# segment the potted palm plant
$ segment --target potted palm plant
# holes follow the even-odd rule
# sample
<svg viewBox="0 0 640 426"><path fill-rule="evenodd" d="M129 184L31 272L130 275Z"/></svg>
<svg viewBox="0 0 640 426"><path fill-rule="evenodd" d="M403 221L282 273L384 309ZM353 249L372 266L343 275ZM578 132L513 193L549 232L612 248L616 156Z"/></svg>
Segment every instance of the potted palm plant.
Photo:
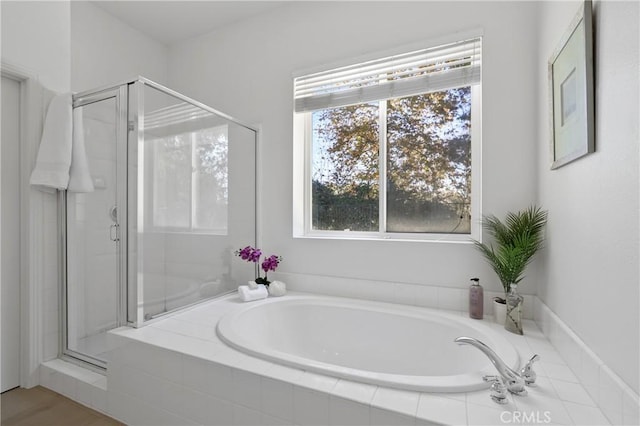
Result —
<svg viewBox="0 0 640 426"><path fill-rule="evenodd" d="M543 211L540 207L533 206L521 211L508 213L504 222L492 215L483 218L483 227L493 239L496 246L475 241L475 245L481 252L501 281L505 294L505 298L498 301L506 305L506 316L504 324L506 329L517 334L523 334L521 313L522 297L517 294L517 285L524 277L524 271L536 252L543 246L544 238L543 230L547 222L547 211Z"/></svg>

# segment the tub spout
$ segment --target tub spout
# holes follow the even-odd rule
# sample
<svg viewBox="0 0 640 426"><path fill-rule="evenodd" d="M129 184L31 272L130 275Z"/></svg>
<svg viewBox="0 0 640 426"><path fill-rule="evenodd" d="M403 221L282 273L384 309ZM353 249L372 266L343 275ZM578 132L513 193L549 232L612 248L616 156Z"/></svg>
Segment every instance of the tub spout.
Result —
<svg viewBox="0 0 640 426"><path fill-rule="evenodd" d="M508 390L512 393L520 395L526 395L527 392L525 388L525 379L507 365L504 362L492 349L482 342L474 338L468 337L457 337L454 341L459 344L468 344L478 349L484 353L495 367L502 378Z"/></svg>

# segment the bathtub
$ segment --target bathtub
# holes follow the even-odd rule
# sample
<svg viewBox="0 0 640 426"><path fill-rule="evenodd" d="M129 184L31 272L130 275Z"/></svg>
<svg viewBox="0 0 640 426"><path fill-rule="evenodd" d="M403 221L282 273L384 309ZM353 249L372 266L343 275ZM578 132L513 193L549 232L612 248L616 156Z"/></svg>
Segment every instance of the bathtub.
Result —
<svg viewBox="0 0 640 426"><path fill-rule="evenodd" d="M519 366L519 354L502 334L503 330L495 330L482 321L473 320L457 314L423 308L351 299L310 295L288 295L281 298L272 298L238 305L222 317L217 326L218 337L228 345L247 354L281 364L313 372L370 384L423 392L467 392L489 387L481 378L487 374L495 375L496 371L486 356L472 346L454 344L454 338L461 336L475 337L488 345L513 369Z"/></svg>

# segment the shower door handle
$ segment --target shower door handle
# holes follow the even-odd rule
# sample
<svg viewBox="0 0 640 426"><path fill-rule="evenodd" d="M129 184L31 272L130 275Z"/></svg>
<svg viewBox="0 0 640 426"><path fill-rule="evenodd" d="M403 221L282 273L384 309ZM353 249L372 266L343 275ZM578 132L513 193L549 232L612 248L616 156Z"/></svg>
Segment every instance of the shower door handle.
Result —
<svg viewBox="0 0 640 426"><path fill-rule="evenodd" d="M114 242L118 242L119 240L119 225L117 224L112 224L110 227L110 240Z"/></svg>

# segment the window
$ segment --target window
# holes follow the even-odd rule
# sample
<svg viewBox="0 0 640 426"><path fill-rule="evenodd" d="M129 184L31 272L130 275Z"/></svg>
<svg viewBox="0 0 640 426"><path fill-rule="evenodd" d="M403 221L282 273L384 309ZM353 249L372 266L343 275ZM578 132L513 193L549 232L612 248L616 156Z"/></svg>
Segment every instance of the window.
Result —
<svg viewBox="0 0 640 426"><path fill-rule="evenodd" d="M228 158L228 133L226 125L166 136L149 140L152 169L151 214L153 227L180 232L193 232L223 234L227 234L228 178L227 162Z"/></svg>
<svg viewBox="0 0 640 426"><path fill-rule="evenodd" d="M315 236L431 239L442 238L463 240L478 234L479 212L480 73L481 39L473 39L302 76L295 79L295 106L294 129L298 154L295 159L304 163L303 167L294 166L302 183L296 186L299 214L297 235Z"/></svg>

